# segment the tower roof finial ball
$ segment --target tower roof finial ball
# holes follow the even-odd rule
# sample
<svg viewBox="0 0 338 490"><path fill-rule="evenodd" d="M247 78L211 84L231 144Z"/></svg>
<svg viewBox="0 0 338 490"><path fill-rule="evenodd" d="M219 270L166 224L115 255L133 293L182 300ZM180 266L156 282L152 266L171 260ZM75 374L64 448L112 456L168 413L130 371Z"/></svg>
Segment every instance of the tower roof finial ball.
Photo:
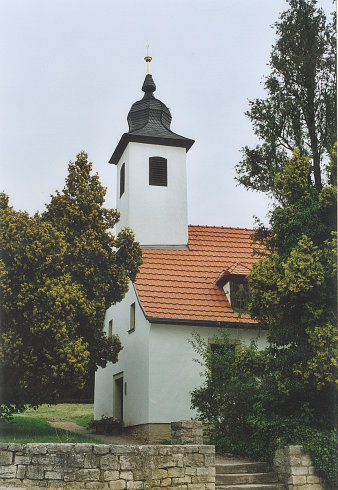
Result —
<svg viewBox="0 0 338 490"><path fill-rule="evenodd" d="M147 65L147 74L150 74L150 67L149 63L152 61L152 57L150 56L149 55L149 42L146 47L147 47L147 54L145 58L143 59L146 61Z"/></svg>

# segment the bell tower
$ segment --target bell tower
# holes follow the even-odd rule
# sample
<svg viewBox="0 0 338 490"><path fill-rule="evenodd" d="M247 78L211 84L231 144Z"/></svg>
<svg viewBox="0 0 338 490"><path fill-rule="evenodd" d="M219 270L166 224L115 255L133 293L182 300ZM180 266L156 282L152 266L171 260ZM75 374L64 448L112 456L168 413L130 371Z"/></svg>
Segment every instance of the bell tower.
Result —
<svg viewBox="0 0 338 490"><path fill-rule="evenodd" d="M186 153L195 142L171 131L171 113L165 104L153 96L156 87L149 69L149 65L152 58L148 55L144 58L147 63L147 73L142 88L144 94L143 98L132 105L128 115L129 132L123 134L109 162L117 165L117 208L120 213L120 221L117 226L117 231L129 226L135 234L136 238L144 248L167 248L182 249L186 248L188 239L187 198Z"/></svg>

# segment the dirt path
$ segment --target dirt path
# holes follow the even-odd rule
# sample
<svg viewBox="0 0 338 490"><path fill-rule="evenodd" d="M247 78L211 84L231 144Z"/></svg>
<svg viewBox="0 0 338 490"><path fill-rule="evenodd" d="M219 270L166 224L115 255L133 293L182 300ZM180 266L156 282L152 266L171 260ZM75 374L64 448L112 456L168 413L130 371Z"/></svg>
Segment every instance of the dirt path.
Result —
<svg viewBox="0 0 338 490"><path fill-rule="evenodd" d="M72 422L48 422L52 427L62 429L67 431L85 436L89 436L95 439L102 440L108 444L125 445L138 445L145 443L131 436L127 435L110 436L110 435L97 434L88 429L77 424Z"/></svg>

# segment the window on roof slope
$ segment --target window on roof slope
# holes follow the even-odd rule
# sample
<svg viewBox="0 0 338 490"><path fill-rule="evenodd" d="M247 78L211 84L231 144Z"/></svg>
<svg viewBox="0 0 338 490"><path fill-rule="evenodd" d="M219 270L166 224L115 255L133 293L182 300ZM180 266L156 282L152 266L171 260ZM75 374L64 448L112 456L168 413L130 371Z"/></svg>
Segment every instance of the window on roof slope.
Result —
<svg viewBox="0 0 338 490"><path fill-rule="evenodd" d="M160 157L149 157L149 185L160 186L167 186L167 159Z"/></svg>
<svg viewBox="0 0 338 490"><path fill-rule="evenodd" d="M120 174L120 197L122 196L125 191L125 163L123 163L121 167Z"/></svg>
<svg viewBox="0 0 338 490"><path fill-rule="evenodd" d="M248 313L249 295L249 289L247 280L245 276L236 275L232 277L230 281L230 298L231 306L235 313Z"/></svg>

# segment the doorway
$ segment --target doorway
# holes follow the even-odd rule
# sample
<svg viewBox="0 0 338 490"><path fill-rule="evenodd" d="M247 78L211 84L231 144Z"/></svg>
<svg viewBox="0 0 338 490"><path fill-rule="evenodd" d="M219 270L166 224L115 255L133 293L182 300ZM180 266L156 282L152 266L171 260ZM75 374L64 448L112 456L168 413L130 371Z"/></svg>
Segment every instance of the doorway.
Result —
<svg viewBox="0 0 338 490"><path fill-rule="evenodd" d="M121 421L123 420L123 372L113 376L114 384L114 397L113 416L117 418Z"/></svg>

